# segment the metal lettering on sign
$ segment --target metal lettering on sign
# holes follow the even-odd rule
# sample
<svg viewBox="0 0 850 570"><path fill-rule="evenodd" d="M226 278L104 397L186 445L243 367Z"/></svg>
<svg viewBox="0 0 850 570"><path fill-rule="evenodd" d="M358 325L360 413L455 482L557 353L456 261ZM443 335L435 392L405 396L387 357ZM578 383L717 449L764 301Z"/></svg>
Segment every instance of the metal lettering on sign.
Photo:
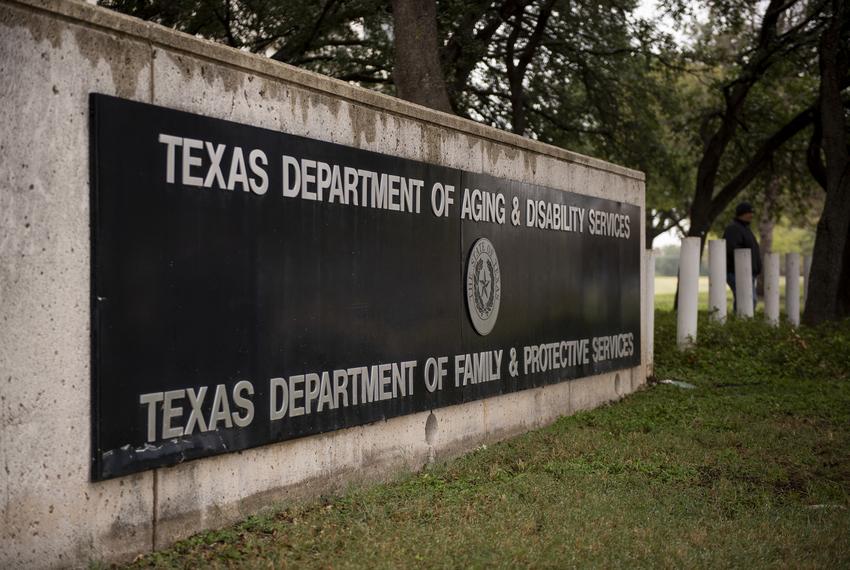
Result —
<svg viewBox="0 0 850 570"><path fill-rule="evenodd" d="M638 365L640 361L640 210L637 206L425 163L102 95L91 95L93 479L104 479L198 458L324 432Z"/></svg>

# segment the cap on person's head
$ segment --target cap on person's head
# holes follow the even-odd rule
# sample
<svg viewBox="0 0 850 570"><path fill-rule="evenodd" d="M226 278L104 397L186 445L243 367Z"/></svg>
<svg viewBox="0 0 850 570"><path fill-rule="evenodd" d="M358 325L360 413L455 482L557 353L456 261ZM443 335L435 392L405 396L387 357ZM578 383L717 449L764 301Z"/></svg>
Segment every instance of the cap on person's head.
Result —
<svg viewBox="0 0 850 570"><path fill-rule="evenodd" d="M754 211L751 204L747 202L742 202L737 205L735 213L736 217L749 213L753 213Z"/></svg>

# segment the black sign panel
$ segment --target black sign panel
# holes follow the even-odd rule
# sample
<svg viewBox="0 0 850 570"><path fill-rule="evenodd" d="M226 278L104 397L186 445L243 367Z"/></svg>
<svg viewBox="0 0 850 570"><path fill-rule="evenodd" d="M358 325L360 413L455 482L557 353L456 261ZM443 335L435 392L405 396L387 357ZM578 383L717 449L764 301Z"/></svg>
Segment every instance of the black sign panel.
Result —
<svg viewBox="0 0 850 570"><path fill-rule="evenodd" d="M93 408L93 479L104 479L147 469L638 365L640 360L640 209L630 205L433 165L101 95L91 95Z"/></svg>

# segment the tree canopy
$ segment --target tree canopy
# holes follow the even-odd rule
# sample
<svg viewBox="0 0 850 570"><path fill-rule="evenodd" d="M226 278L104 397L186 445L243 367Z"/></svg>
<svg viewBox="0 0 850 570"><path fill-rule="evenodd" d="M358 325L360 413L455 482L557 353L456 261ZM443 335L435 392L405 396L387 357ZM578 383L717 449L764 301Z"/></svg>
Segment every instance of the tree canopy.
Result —
<svg viewBox="0 0 850 570"><path fill-rule="evenodd" d="M834 299L850 288L850 196L847 153L850 20L845 0L659 0L654 18L643 17L637 0L173 0L102 0L108 7L171 27L494 126L646 172L647 243L669 228L704 239L726 221L741 196L760 205L768 220L790 215L810 219L825 203L829 228L818 226L820 248L815 251L814 284L826 283L825 296ZM846 301L823 310L806 307L809 314L850 314L850 292ZM829 271L843 276L841 284L830 280Z"/></svg>

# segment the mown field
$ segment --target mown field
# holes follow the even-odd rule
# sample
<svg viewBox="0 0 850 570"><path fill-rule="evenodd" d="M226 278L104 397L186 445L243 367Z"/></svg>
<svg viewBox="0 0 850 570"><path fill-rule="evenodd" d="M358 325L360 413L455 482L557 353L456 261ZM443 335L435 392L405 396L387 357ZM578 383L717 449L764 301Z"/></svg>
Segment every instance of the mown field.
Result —
<svg viewBox="0 0 850 570"><path fill-rule="evenodd" d="M677 286L677 278L669 276L655 276L655 297L656 309L666 310L668 311L673 309ZM708 310L708 298L709 284L707 276L700 276L698 287L698 306L700 310ZM785 314L785 293L786 281L784 276L780 276L780 313ZM727 297L728 313L732 313L733 303L731 290L727 288ZM759 303L758 308L763 309L764 298L759 298ZM803 289L803 278L799 277L801 296ZM801 298L801 311L803 306Z"/></svg>
<svg viewBox="0 0 850 570"><path fill-rule="evenodd" d="M702 314L698 347L684 354L674 350L675 314L657 311L656 377L686 382L694 388L655 383L615 404L561 419L555 424L392 482L310 502L273 508L238 525L198 535L172 548L137 560L132 568L254 567L259 568L511 568L519 567L814 568L850 568L850 322L813 329L770 328L760 321L732 321L722 327L709 324Z"/></svg>

